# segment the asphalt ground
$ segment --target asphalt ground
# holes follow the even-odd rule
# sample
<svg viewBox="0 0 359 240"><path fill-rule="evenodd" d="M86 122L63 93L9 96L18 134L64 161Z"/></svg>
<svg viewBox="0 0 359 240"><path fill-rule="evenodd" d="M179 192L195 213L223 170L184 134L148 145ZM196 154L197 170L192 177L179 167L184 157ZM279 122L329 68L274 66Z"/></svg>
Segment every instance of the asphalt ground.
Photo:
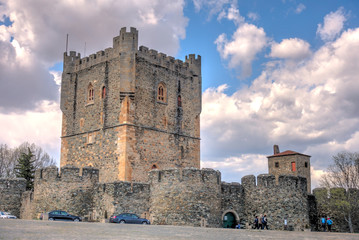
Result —
<svg viewBox="0 0 359 240"><path fill-rule="evenodd" d="M238 239L288 239L293 240L320 239L333 240L331 239L350 240L359 239L359 234L324 232L301 232L283 231L261 230L228 229L216 228L182 227L184 226L144 225L116 224L104 223L72 222L50 221L11 219L0 219L0 239L21 240L64 239L68 240L77 239L131 239L131 240L154 239L174 240L181 239L207 240Z"/></svg>

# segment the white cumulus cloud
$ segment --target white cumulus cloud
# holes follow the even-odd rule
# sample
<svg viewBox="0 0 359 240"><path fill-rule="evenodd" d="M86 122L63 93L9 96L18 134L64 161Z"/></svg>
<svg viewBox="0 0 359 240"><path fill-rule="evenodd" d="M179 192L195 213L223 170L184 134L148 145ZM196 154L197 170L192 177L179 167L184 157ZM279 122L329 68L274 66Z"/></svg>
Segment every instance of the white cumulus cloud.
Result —
<svg viewBox="0 0 359 240"><path fill-rule="evenodd" d="M344 12L343 8L339 8L336 12L332 12L328 14L324 17L324 23L322 24L318 24L317 33L320 36L323 41L328 41L332 40L339 35L342 30L344 26L344 22L347 20Z"/></svg>
<svg viewBox="0 0 359 240"><path fill-rule="evenodd" d="M295 38L291 38L289 39L285 39L280 43L273 43L271 46L271 51L270 56L275 58L294 59L302 59L307 57L311 55L310 47L309 43L301 39Z"/></svg>
<svg viewBox="0 0 359 240"><path fill-rule="evenodd" d="M217 49L220 54L222 58L229 61L229 67L232 68L241 67L242 70L241 75L244 77L248 77L251 73L252 69L251 64L257 54L262 51L267 44L267 38L263 28L259 28L252 24L244 23L238 27L236 31L229 40L226 35L222 34L216 39L215 44L217 45Z"/></svg>

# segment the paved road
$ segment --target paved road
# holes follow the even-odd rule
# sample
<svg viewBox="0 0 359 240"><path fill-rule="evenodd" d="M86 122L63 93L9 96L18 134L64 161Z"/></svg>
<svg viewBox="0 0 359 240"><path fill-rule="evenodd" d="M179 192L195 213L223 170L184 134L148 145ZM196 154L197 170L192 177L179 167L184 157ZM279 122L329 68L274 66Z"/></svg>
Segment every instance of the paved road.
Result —
<svg viewBox="0 0 359 240"><path fill-rule="evenodd" d="M152 239L170 240L189 239L201 240L244 239L280 239L301 240L324 239L328 240L335 239L347 240L359 239L359 234L339 233L305 232L293 232L258 230L214 229L216 228L197 228L191 227L169 226L141 225L115 224L103 223L91 223L81 222L77 223L71 222L56 222L33 220L18 220L0 220L0 239L22 240L63 239L69 240L74 239L98 240L99 239L129 239L133 240Z"/></svg>

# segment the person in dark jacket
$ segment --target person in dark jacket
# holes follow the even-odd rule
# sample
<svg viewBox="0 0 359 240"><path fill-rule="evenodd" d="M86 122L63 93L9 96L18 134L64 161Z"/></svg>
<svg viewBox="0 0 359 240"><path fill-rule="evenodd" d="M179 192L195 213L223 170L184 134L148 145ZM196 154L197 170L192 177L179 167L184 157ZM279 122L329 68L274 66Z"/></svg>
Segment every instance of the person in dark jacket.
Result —
<svg viewBox="0 0 359 240"><path fill-rule="evenodd" d="M255 216L254 223L254 229L259 229L258 218L258 216Z"/></svg>
<svg viewBox="0 0 359 240"><path fill-rule="evenodd" d="M266 228L268 231L267 218L265 214L264 215L262 219L262 229Z"/></svg>

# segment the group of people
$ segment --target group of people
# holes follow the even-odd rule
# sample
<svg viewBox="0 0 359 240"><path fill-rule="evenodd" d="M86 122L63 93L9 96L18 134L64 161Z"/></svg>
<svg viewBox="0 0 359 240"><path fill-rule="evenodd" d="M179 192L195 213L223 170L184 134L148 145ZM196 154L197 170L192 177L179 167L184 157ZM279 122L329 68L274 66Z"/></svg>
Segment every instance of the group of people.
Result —
<svg viewBox="0 0 359 240"><path fill-rule="evenodd" d="M331 217L327 217L327 220L324 216L323 218L322 216L321 221L322 228L324 232L326 231L326 227L327 227L329 232L331 232L331 229L333 222L330 218Z"/></svg>
<svg viewBox="0 0 359 240"><path fill-rule="evenodd" d="M255 216L254 223L254 229L262 229L266 228L268 231L268 223L266 215L264 214L265 215L260 215L258 219L258 216Z"/></svg>

